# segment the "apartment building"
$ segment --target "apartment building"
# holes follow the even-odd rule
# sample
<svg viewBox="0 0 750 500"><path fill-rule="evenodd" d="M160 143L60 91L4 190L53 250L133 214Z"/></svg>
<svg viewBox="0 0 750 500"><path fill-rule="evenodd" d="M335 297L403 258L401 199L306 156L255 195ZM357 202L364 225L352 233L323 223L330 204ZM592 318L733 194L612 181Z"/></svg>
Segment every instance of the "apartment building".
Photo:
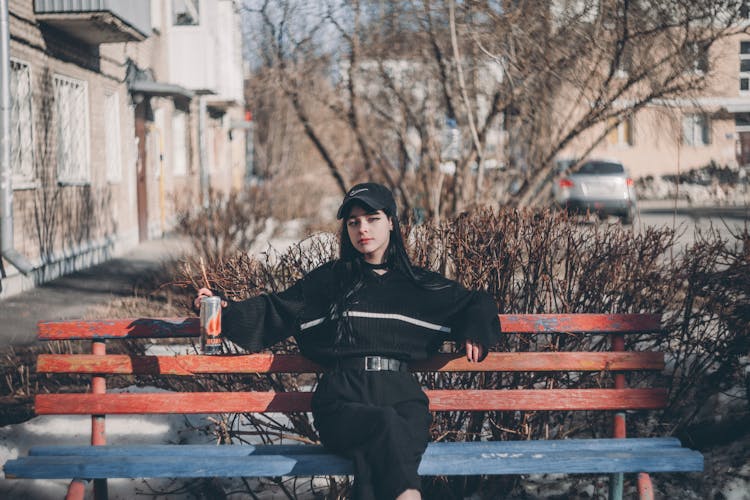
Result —
<svg viewBox="0 0 750 500"><path fill-rule="evenodd" d="M621 161L635 177L672 175L712 164L737 168L750 166L750 35L740 34L719 40L704 52L690 71L706 72L708 86L698 95L682 98L655 101L648 106L618 123L601 124L579 138L561 154L560 158L578 158L590 145L593 138L600 137L606 124L615 127L592 150L588 157L616 159Z"/></svg>
<svg viewBox="0 0 750 500"><path fill-rule="evenodd" d="M241 28L237 2L230 0L11 0L7 2L9 86L9 187L0 208L3 222L3 252L0 300L55 277L95 264L129 250L143 240L160 237L174 227L179 211L200 204L210 188L223 192L241 188L245 170L245 139Z"/></svg>

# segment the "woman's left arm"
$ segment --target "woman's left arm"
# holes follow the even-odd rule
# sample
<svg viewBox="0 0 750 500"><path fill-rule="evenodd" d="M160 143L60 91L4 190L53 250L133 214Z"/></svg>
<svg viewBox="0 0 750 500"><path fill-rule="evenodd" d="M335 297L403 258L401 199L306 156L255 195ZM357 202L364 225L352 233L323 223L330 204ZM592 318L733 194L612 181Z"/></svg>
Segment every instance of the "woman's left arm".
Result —
<svg viewBox="0 0 750 500"><path fill-rule="evenodd" d="M457 295L457 303L460 307L452 323L454 340L465 344L467 360L471 362L480 362L486 357L488 350L499 341L500 329L497 306L495 301L488 293L481 291L471 291L458 287L456 291Z"/></svg>

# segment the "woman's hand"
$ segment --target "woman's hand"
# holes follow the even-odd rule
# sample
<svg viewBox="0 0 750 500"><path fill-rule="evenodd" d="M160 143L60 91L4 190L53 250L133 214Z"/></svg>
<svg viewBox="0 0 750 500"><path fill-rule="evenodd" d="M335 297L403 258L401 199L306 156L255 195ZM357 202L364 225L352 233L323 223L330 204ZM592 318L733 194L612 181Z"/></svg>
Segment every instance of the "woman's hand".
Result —
<svg viewBox="0 0 750 500"><path fill-rule="evenodd" d="M200 309L200 305L203 297L209 297L214 295L210 289L206 288L201 288L198 292L197 296L194 300L193 304L196 311ZM221 300L221 304L223 308L226 308L228 304L226 300Z"/></svg>
<svg viewBox="0 0 750 500"><path fill-rule="evenodd" d="M469 339L468 338L465 342L467 358L469 362L478 362L483 357L484 353L484 346L479 343Z"/></svg>

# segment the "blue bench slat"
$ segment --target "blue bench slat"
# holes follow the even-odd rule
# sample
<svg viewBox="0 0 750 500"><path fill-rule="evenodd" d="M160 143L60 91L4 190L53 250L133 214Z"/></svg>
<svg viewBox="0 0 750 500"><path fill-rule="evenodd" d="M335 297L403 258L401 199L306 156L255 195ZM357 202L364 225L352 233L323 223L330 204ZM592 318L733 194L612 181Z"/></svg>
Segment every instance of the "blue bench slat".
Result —
<svg viewBox="0 0 750 500"><path fill-rule="evenodd" d="M507 452L565 451L630 450L658 448L678 448L682 446L679 439L672 437L664 438L628 438L574 439L518 441L449 442L435 442L429 443L426 453L447 453L478 452Z"/></svg>
<svg viewBox="0 0 750 500"><path fill-rule="evenodd" d="M596 451L513 453L482 453L478 455L444 455L423 461L419 468L420 475L537 474L548 473L611 473L658 472L703 471L703 456L698 452L681 448L669 448L632 451Z"/></svg>
<svg viewBox="0 0 750 500"><path fill-rule="evenodd" d="M332 454L311 454L265 455L259 460L252 457L230 456L38 456L24 457L5 463L5 477L44 478L89 478L194 477L249 477L335 475L352 474L351 462ZM578 450L518 452L468 452L425 454L419 469L420 475L528 474L533 473L586 473L699 471L703 469L703 458L700 452L669 446L665 448L649 448L637 450Z"/></svg>
<svg viewBox="0 0 750 500"><path fill-rule="evenodd" d="M229 446L205 445L124 445L90 446L53 445L32 447L29 451L29 456L209 456L213 457L224 456L328 454L322 446L312 445L233 445ZM681 447L681 442L676 438L669 438L585 439L519 441L451 442L433 442L428 445L425 456L466 453L519 452L581 450L630 450L656 448Z"/></svg>

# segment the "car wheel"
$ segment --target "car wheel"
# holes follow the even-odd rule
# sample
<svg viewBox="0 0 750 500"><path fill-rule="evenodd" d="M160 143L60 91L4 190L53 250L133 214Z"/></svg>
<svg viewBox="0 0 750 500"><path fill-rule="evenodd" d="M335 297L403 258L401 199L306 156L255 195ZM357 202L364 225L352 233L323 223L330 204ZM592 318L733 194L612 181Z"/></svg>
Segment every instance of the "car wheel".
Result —
<svg viewBox="0 0 750 500"><path fill-rule="evenodd" d="M625 214L621 216L621 221L623 225L628 225L632 224L634 219L635 213L634 207L630 207Z"/></svg>

